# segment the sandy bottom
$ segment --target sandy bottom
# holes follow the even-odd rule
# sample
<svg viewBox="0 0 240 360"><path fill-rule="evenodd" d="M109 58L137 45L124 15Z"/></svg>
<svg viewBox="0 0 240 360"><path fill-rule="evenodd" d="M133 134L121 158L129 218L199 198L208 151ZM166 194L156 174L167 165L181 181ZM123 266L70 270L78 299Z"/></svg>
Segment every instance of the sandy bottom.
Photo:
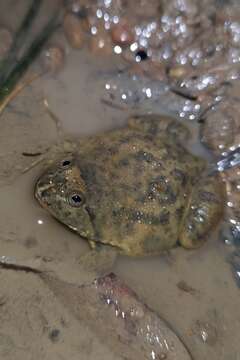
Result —
<svg viewBox="0 0 240 360"><path fill-rule="evenodd" d="M89 249L86 242L55 221L38 205L33 196L33 189L36 178L41 174L43 162L27 171L38 158L21 155L25 153L47 152L49 147L58 139L55 123L48 115L43 105L43 99L47 99L52 110L60 119L63 129L71 136L84 135L123 125L127 118L129 111L112 108L102 104L100 100L103 90L95 79L100 78L100 71L108 71L113 67L111 60L101 59L96 60L84 50L76 52L69 50L66 66L58 76L41 78L22 93L1 116L0 149L0 242L1 256L13 256L17 258L33 258L39 255L47 260L75 261ZM226 259L231 249L221 242L218 236L213 236L201 250L188 251L178 248L162 256L144 259L135 259L119 257L113 271L135 290L142 299L161 316L168 321L187 344L195 360L240 360L239 341L240 322L239 301L239 292ZM0 269L0 359L13 360L67 360L116 359L106 347L97 340L85 326L75 319L36 274L12 270Z"/></svg>

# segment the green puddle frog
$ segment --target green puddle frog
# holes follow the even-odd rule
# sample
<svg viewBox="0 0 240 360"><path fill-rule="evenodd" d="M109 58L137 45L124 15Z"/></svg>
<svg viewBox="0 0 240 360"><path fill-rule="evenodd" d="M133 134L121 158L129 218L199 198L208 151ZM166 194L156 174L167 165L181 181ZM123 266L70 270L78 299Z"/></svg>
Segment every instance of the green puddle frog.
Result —
<svg viewBox="0 0 240 360"><path fill-rule="evenodd" d="M134 116L130 118L126 127L106 132L80 140L78 149L69 156L61 159L47 169L45 173L38 179L35 188L35 196L42 206L48 210L54 217L87 240L93 249L98 244L106 244L124 254L132 256L155 255L172 248L178 244L190 249L199 247L206 240L209 233L219 221L223 212L224 193L222 184L217 175L211 176L205 171L206 165L204 160L190 153L182 144L189 136L188 130L176 120L165 116L147 115L145 116Z"/></svg>

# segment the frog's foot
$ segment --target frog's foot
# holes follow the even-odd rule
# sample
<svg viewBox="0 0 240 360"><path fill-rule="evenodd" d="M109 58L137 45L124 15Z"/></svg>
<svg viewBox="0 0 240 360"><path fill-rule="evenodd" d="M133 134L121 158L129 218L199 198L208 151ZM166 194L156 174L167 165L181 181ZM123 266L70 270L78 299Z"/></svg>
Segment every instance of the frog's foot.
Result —
<svg viewBox="0 0 240 360"><path fill-rule="evenodd" d="M219 222L223 214L225 194L223 184L219 178L207 176L209 177L202 178L194 188L187 208L183 217L182 223L180 227L180 232L179 240L181 245L186 248L196 248L202 245L206 239L207 235Z"/></svg>
<svg viewBox="0 0 240 360"><path fill-rule="evenodd" d="M80 258L79 262L86 271L97 273L99 275L103 275L111 271L112 271L113 266L117 256L117 252L116 249L111 246L103 245L102 246L98 246L91 250Z"/></svg>
<svg viewBox="0 0 240 360"><path fill-rule="evenodd" d="M131 116L128 120L128 126L132 128L149 134L158 137L163 135L171 137L174 139L182 142L187 140L189 138L190 132L188 128L177 120L171 117L163 115L157 115L151 114L153 115L137 115Z"/></svg>

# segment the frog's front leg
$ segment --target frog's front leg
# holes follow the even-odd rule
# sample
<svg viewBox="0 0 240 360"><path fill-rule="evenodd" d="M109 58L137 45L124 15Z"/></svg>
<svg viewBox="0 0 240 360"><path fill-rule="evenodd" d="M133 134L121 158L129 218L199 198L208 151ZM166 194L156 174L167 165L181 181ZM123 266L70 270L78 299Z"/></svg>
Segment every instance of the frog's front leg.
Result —
<svg viewBox="0 0 240 360"><path fill-rule="evenodd" d="M149 115L137 115L131 116L128 120L128 126L133 129L147 133L155 137L160 137L162 136L183 142L189 139L190 132L188 128L179 121L169 116L161 115L156 115L153 114Z"/></svg>
<svg viewBox="0 0 240 360"><path fill-rule="evenodd" d="M80 257L79 262L83 267L84 270L94 272L98 274L105 274L111 271L114 265L117 255L117 251L114 247L97 243L93 241L89 241L89 244L91 248L92 249L85 254Z"/></svg>
<svg viewBox="0 0 240 360"><path fill-rule="evenodd" d="M184 247L190 249L200 247L205 240L208 234L219 222L223 214L225 194L223 184L218 177L207 176L200 179L198 183L193 187L191 196L190 196L180 228L179 237L180 244Z"/></svg>

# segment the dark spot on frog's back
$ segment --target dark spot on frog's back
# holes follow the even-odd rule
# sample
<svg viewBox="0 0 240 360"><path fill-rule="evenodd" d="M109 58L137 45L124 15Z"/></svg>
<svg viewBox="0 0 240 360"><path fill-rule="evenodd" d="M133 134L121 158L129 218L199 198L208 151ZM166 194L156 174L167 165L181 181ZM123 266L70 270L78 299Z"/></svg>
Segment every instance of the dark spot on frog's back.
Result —
<svg viewBox="0 0 240 360"><path fill-rule="evenodd" d="M87 191L95 196L95 197L96 202L98 198L101 198L101 194L103 194L106 186L104 179L104 170L99 167L97 167L95 163L83 161L79 162L79 167L81 171L81 176L85 184Z"/></svg>
<svg viewBox="0 0 240 360"><path fill-rule="evenodd" d="M159 220L160 224L164 225L168 225L169 223L170 213L167 211L162 211L159 216Z"/></svg>
<svg viewBox="0 0 240 360"><path fill-rule="evenodd" d="M176 219L177 217L178 221L181 221L182 217L183 219L184 210L185 210L184 206L179 207L181 208L177 208L175 213L176 215Z"/></svg>
<svg viewBox="0 0 240 360"><path fill-rule="evenodd" d="M142 151L138 151L135 155L135 159L138 161L144 161L148 163L152 163L151 164L155 163L159 165L161 165L160 160L159 162L159 158L157 158L151 153L146 151L140 150Z"/></svg>
<svg viewBox="0 0 240 360"><path fill-rule="evenodd" d="M139 151L135 154L131 154L119 160L119 163L118 163L120 167L130 166L132 160L134 163L133 165L135 170L137 174L142 171L142 167L144 161L145 162L152 164L155 162L160 168L161 165L158 159L154 157L151 153L148 153L143 151Z"/></svg>
<svg viewBox="0 0 240 360"><path fill-rule="evenodd" d="M206 191L200 191L199 194L199 199L202 201L210 203L218 203L219 201L219 200L214 193Z"/></svg>
<svg viewBox="0 0 240 360"><path fill-rule="evenodd" d="M106 160L110 158L114 155L118 153L119 151L119 144L115 143L111 144L101 143L94 148L94 154L96 154L96 156L100 156L102 160L103 159L107 159Z"/></svg>
<svg viewBox="0 0 240 360"><path fill-rule="evenodd" d="M182 170L175 168L171 173L172 176L180 182L182 186L185 186L187 182L187 179L185 174Z"/></svg>
<svg viewBox="0 0 240 360"><path fill-rule="evenodd" d="M121 137L121 139L119 139L119 144L129 144L133 142L131 141L136 142L134 141L139 140L141 141L144 137L141 133L135 132L133 132L129 134Z"/></svg>
<svg viewBox="0 0 240 360"><path fill-rule="evenodd" d="M81 175L86 184L93 182L97 181L96 180L97 175L96 172L95 164L88 162L80 161L79 160L78 165L81 171Z"/></svg>
<svg viewBox="0 0 240 360"><path fill-rule="evenodd" d="M129 165L129 158L127 157L120 159L118 165L121 167L125 167Z"/></svg>
<svg viewBox="0 0 240 360"><path fill-rule="evenodd" d="M114 154L115 156L119 151L119 146L117 143L116 145L107 147L106 150L106 154L110 156L111 158Z"/></svg>

